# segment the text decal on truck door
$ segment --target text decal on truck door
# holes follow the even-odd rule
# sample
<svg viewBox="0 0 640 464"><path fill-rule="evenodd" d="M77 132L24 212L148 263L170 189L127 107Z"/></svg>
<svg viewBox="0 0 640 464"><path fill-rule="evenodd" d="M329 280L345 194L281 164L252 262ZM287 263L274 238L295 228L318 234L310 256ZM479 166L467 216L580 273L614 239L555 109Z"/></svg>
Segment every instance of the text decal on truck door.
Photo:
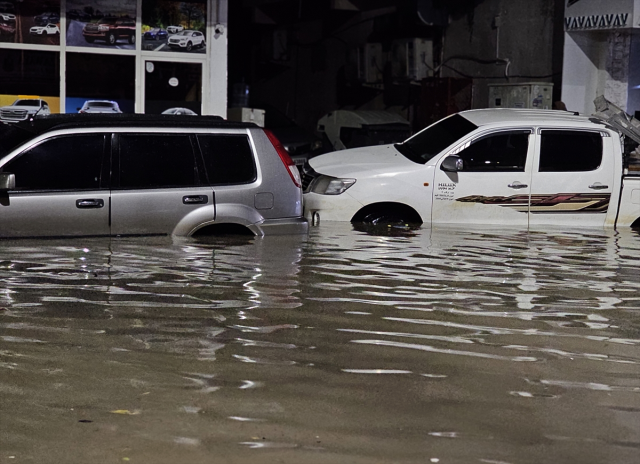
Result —
<svg viewBox="0 0 640 464"><path fill-rule="evenodd" d="M530 202L530 213L606 213L610 200L610 194L583 194L561 193L560 194L540 195L531 195ZM470 203L477 203L495 205L512 208L518 211L527 212L527 206L529 202L529 196L525 195L516 195L507 197L495 196L481 196L476 195L459 198L457 201Z"/></svg>

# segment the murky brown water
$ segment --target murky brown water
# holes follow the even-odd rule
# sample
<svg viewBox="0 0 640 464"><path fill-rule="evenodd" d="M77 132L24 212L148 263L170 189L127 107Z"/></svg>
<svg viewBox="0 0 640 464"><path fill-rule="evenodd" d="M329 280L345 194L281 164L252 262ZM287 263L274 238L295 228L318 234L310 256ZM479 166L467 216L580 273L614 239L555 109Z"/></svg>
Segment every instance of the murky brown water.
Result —
<svg viewBox="0 0 640 464"><path fill-rule="evenodd" d="M346 225L324 224L304 238L289 237L201 242L146 239L0 242L0 463L445 463L640 463L640 235L633 231L513 232L422 229L406 237L369 236Z"/></svg>

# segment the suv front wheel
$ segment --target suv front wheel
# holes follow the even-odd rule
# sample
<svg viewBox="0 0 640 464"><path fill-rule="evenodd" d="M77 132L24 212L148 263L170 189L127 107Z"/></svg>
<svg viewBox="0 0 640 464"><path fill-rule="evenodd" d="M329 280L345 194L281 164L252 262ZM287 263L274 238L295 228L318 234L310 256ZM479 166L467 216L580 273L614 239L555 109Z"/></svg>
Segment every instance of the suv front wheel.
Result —
<svg viewBox="0 0 640 464"><path fill-rule="evenodd" d="M192 50L193 46L192 47L192 42L189 41L186 46L186 51L189 52Z"/></svg>

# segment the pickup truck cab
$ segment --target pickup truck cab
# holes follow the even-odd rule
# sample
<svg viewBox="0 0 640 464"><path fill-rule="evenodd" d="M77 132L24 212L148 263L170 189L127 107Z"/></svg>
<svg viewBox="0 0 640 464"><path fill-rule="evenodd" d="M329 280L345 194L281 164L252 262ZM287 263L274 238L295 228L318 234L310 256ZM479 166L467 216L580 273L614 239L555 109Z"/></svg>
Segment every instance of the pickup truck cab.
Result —
<svg viewBox="0 0 640 464"><path fill-rule="evenodd" d="M487 109L460 112L437 122L399 144L360 148L330 153L313 158L305 168L303 178L305 214L312 223L323 221L344 221L378 223L478 224L527 228L544 227L549 225L599 227L640 225L640 171L636 171L620 131L605 118L585 117L570 112L547 110Z"/></svg>

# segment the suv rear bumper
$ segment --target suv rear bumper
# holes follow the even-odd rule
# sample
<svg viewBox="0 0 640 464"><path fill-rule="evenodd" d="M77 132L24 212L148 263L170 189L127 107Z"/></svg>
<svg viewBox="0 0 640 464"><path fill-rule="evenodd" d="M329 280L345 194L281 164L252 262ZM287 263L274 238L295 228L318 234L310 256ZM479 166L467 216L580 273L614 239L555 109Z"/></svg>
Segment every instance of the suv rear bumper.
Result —
<svg viewBox="0 0 640 464"><path fill-rule="evenodd" d="M266 220L259 223L254 224L248 227L258 236L273 235L284 235L307 234L309 230L309 223L303 216L298 218L290 218Z"/></svg>

